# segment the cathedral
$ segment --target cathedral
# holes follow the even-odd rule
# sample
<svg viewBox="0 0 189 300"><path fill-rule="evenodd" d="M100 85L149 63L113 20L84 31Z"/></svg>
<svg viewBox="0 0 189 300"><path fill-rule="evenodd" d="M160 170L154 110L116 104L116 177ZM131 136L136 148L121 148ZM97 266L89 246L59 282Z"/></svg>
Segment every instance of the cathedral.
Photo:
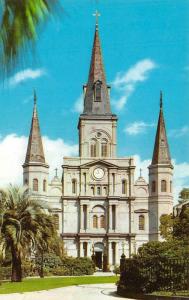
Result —
<svg viewBox="0 0 189 300"><path fill-rule="evenodd" d="M53 179L49 182L49 166L45 159L37 109L36 94L34 94L34 106L30 133L25 161L23 165L23 183L33 191L33 196L46 202L50 206L56 227L63 240L68 255L75 257L95 257L96 266L101 269L103 261L103 256L105 252L110 267L118 264L123 250L128 258L144 243L155 240L161 240L159 229L161 215L171 213L173 208L172 182L173 170L166 133L163 111L162 94L160 96L160 108L152 160L149 166L149 182L147 183L140 173L138 180L134 181L135 167L135 160L131 157L117 157L117 140L116 136L118 117L112 112L110 104L110 87L107 83L103 62L100 42L98 24L96 24L89 72L87 84L83 88L84 107L78 121L79 149L79 157L63 157L62 174L61 180L56 173Z"/></svg>

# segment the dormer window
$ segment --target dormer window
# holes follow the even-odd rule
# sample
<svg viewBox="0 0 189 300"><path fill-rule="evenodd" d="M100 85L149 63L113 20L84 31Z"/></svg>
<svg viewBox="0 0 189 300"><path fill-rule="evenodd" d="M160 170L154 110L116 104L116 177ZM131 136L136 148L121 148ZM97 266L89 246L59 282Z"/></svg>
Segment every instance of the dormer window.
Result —
<svg viewBox="0 0 189 300"><path fill-rule="evenodd" d="M101 100L101 88L102 82L98 80L95 84L94 87L94 99L96 102L100 102Z"/></svg>

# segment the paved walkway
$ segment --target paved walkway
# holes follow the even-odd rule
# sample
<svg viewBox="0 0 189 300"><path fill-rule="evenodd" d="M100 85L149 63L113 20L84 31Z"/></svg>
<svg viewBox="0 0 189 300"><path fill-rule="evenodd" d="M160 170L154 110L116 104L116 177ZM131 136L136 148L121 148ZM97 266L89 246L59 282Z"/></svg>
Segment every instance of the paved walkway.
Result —
<svg viewBox="0 0 189 300"><path fill-rule="evenodd" d="M116 293L116 288L115 284L93 284L89 285L85 285L73 286L55 289L47 291L33 292L31 292L20 294L0 295L0 300L86 300L114 300L112 299L119 300L123 300L123 298L119 297Z"/></svg>

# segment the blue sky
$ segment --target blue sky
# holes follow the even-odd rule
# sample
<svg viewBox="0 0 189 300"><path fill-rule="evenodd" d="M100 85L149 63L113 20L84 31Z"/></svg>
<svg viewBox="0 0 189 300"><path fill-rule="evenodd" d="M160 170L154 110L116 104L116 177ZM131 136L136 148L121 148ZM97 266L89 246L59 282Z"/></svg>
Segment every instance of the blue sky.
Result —
<svg viewBox="0 0 189 300"><path fill-rule="evenodd" d="M164 102L164 112L171 154L177 165L176 171L180 172L177 188L189 185L189 124L188 120L189 106L189 40L189 0L103 0L99 1L85 0L66 0L62 2L64 13L57 18L52 19L40 30L34 56L29 53L26 57L25 64L20 66L6 83L0 87L2 116L0 122L1 143L8 137L15 134L17 138L27 136L29 132L33 102L32 101L32 89L36 89L38 97L38 108L42 134L52 141L63 140L65 146L73 152L66 150L68 155L76 153L76 145L78 141L77 124L79 115L76 104L82 93L82 85L87 82L94 31L95 20L92 15L97 8L101 14L99 21L100 35L107 80L112 86L111 95L112 111L119 116L118 131L118 152L119 156L139 155L140 164L144 166L144 161L151 159L159 110L159 91L163 90Z"/></svg>

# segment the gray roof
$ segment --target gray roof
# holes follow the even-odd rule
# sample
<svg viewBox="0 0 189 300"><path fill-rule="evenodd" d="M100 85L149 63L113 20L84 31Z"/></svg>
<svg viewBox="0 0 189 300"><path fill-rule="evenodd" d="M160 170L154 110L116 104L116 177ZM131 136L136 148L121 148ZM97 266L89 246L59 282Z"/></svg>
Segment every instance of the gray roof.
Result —
<svg viewBox="0 0 189 300"><path fill-rule="evenodd" d="M34 106L32 119L30 133L28 143L27 151L25 160L25 164L27 164L31 162L45 163L45 158L43 148L42 140L41 136L39 123L37 110L36 101L36 96L34 93Z"/></svg>
<svg viewBox="0 0 189 300"><path fill-rule="evenodd" d="M171 164L171 160L168 142L166 132L165 123L163 113L162 96L162 92L160 95L160 109L158 123L156 134L155 143L154 148L152 161L152 165L157 164Z"/></svg>

